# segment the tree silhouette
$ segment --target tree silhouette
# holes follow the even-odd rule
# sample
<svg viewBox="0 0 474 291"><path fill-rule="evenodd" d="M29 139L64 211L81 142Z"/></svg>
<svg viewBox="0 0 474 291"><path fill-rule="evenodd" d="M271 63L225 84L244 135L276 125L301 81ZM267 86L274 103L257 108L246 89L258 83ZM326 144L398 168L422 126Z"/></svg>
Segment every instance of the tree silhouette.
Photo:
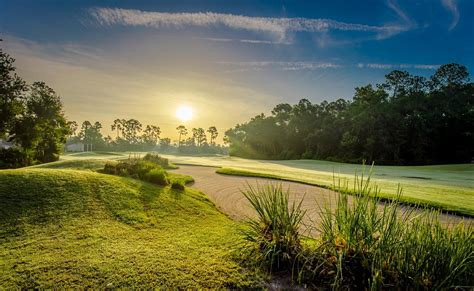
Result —
<svg viewBox="0 0 474 291"><path fill-rule="evenodd" d="M111 127L112 132L113 131L116 130L116 138L118 139L120 135L120 132L123 130L125 121L124 119L115 119Z"/></svg>
<svg viewBox="0 0 474 291"><path fill-rule="evenodd" d="M147 125L145 131L144 129L143 139L144 143L149 145L151 146L155 146L157 143L161 133L160 127L152 125Z"/></svg>
<svg viewBox="0 0 474 291"><path fill-rule="evenodd" d="M218 134L217 128L214 126L210 126L212 127L209 127L207 131L210 135L210 144L214 145L215 143L215 139L217 138Z"/></svg>
<svg viewBox="0 0 474 291"><path fill-rule="evenodd" d="M179 136L178 147L182 146L181 145L181 140L182 136L187 136L188 132L185 126L183 125L179 125L176 129L178 132Z"/></svg>

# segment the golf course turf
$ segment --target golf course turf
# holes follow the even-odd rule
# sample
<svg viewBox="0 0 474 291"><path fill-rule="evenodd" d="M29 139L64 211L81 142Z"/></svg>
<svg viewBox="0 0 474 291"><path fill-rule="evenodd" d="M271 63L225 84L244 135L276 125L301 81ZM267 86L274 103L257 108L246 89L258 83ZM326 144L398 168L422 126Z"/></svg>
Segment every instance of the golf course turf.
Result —
<svg viewBox="0 0 474 291"><path fill-rule="evenodd" d="M34 288L89 287L93 288L120 287L156 287L211 288L259 286L259 279L255 272L243 269L235 259L234 247L240 240L236 223L217 210L203 193L187 188L183 191L172 190L168 187L161 187L137 180L80 170L27 168L0 171L0 288Z"/></svg>

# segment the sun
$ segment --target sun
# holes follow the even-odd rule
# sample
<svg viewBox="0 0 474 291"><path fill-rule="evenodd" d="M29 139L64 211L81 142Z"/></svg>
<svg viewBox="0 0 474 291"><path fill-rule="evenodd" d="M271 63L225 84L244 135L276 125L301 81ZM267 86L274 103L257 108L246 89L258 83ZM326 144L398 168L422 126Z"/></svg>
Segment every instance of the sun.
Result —
<svg viewBox="0 0 474 291"><path fill-rule="evenodd" d="M187 106L181 106L177 108L176 113L176 117L182 121L188 121L192 119L193 115L193 111L191 107Z"/></svg>

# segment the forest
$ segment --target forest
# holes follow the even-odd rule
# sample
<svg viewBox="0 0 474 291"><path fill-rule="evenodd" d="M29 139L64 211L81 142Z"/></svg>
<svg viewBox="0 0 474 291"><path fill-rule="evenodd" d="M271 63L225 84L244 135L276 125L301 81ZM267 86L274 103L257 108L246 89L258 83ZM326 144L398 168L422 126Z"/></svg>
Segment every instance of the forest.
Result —
<svg viewBox="0 0 474 291"><path fill-rule="evenodd" d="M315 159L357 163L364 161L370 163L398 165L442 164L457 163L470 163L474 155L474 84L470 82L468 70L465 66L453 63L440 66L430 78L413 75L405 71L395 70L385 75L385 80L382 84L370 85L356 88L352 100L339 99L332 102L325 101L315 104L306 99L301 99L298 104L292 105L286 103L275 106L268 117L262 113L245 123L239 124L225 133L230 155L248 158L267 159Z"/></svg>

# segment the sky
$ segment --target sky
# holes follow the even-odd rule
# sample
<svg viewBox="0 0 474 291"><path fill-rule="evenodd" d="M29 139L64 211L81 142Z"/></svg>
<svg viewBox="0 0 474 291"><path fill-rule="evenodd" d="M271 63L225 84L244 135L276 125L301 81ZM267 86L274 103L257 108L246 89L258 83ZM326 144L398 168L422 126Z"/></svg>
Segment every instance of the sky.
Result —
<svg viewBox="0 0 474 291"><path fill-rule="evenodd" d="M269 113L277 103L293 104L304 98L317 103L325 100L352 99L355 87L383 82L384 75L395 69L406 70L413 74L431 76L440 64L456 62L474 69L474 0L289 1L91 1L48 1L0 0L0 46L15 58L18 73L28 81L44 81L62 97L68 119L81 123L85 120L102 122L105 134L111 134L110 125L115 118L135 118L144 123L161 126L163 137L177 138L175 127L183 123L187 128L217 126L221 139L224 131L261 113ZM193 109L193 118L185 122L176 117L176 109L184 106Z"/></svg>

